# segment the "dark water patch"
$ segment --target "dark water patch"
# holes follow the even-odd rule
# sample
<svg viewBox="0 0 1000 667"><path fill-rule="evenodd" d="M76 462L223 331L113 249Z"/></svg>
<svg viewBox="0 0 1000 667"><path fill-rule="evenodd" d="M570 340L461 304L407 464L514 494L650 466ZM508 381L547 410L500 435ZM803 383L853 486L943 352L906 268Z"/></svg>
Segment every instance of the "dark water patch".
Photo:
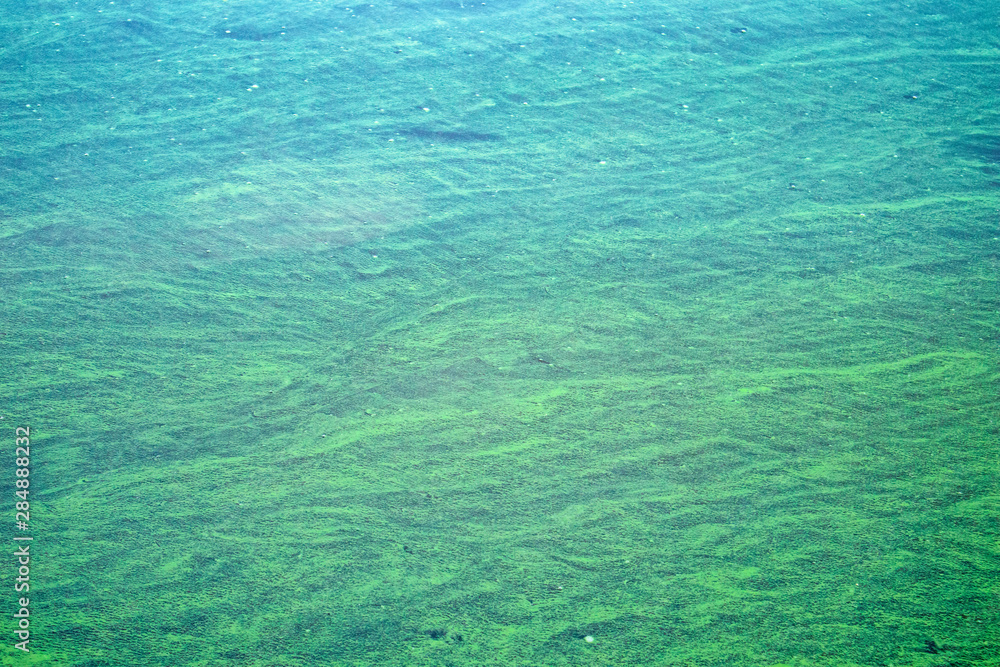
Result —
<svg viewBox="0 0 1000 667"><path fill-rule="evenodd" d="M957 154L962 157L990 164L1000 163L1000 136L986 133L971 133L949 142L951 149Z"/></svg>
<svg viewBox="0 0 1000 667"><path fill-rule="evenodd" d="M139 19L129 18L130 19L117 20L110 24L110 31L117 34L121 37L139 37L149 39L159 36L162 32L159 26L151 22Z"/></svg>
<svg viewBox="0 0 1000 667"><path fill-rule="evenodd" d="M915 262L904 267L908 270L923 274L932 276L961 275L963 270L967 267L968 263L967 259L957 259L955 260L947 260L924 262Z"/></svg>
<svg viewBox="0 0 1000 667"><path fill-rule="evenodd" d="M78 224L54 223L46 226L31 229L21 234L11 240L12 247L25 252L34 249L45 247L56 248L66 246L82 246L95 245L108 238L108 234L113 230L91 228Z"/></svg>
<svg viewBox="0 0 1000 667"><path fill-rule="evenodd" d="M485 133L466 130L445 130L417 127L399 131L401 135L447 143L488 142L494 142L503 140L501 136L493 133Z"/></svg>
<svg viewBox="0 0 1000 667"><path fill-rule="evenodd" d="M0 156L0 170L8 171L17 170L29 170L33 165L33 161L27 157L23 156L9 155Z"/></svg>
<svg viewBox="0 0 1000 667"><path fill-rule="evenodd" d="M284 35L287 31L283 28L277 28L269 26L263 26L252 23L244 23L240 24L221 26L215 30L215 35L220 38L237 40L242 41L264 41Z"/></svg>

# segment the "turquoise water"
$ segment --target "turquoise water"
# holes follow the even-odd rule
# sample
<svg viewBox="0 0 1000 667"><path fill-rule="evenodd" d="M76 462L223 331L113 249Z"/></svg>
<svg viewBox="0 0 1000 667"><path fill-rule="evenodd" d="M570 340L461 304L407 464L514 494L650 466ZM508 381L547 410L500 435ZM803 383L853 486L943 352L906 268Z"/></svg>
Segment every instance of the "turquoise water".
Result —
<svg viewBox="0 0 1000 667"><path fill-rule="evenodd" d="M15 480L14 427L31 426L31 653L16 649L12 620L0 656L8 665L405 666L1000 665L997 440L1000 213L1000 113L995 109L1000 47L991 3L669 3L407 2L354 5L223 0L219 2L27 4L3 18L0 275L8 479Z"/></svg>

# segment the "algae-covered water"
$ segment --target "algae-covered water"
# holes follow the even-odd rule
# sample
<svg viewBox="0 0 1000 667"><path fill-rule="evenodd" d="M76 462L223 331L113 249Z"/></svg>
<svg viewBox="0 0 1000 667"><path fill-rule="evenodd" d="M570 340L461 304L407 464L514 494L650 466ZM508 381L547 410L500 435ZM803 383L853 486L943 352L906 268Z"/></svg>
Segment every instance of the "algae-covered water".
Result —
<svg viewBox="0 0 1000 667"><path fill-rule="evenodd" d="M1000 506L998 419L1000 300L1000 31L994 2L700 1L377 0L355 5L303 0L79 1L7 5L1 19L0 267L5 509L3 664L58 667L561 666L837 666L954 667L1000 665ZM18 647L17 555L30 543L30 642ZM28 469L30 522L15 525L15 481ZM30 462L15 463L15 428L30 427Z"/></svg>

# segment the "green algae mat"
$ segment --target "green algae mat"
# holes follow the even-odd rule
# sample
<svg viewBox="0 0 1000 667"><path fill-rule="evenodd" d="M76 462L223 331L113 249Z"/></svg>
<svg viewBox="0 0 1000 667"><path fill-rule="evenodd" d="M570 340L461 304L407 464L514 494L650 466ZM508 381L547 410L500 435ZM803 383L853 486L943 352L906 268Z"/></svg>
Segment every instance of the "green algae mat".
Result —
<svg viewBox="0 0 1000 667"><path fill-rule="evenodd" d="M573 667L956 667L1000 665L1000 349L1000 114L995 103L1000 47L991 3L585 2L398 0L346 6L307 0L25 3L1 18L0 270L5 510L3 665L41 667Z"/></svg>

